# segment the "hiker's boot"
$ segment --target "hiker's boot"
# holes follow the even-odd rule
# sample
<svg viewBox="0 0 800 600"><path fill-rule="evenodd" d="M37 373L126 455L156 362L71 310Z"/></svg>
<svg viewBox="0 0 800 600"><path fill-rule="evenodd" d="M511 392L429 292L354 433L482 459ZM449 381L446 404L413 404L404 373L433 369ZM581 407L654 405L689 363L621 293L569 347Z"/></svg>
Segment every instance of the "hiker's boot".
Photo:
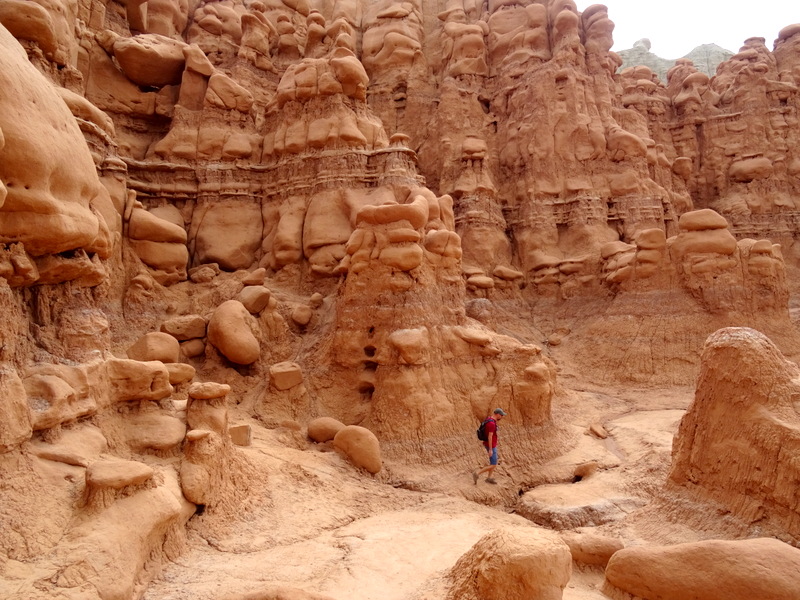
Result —
<svg viewBox="0 0 800 600"><path fill-rule="evenodd" d="M487 476L486 482L490 484L497 484L497 482L494 478L488 477Z"/></svg>
<svg viewBox="0 0 800 600"><path fill-rule="evenodd" d="M479 477L477 472L473 472L472 475L473 480L475 485L477 485Z"/></svg>

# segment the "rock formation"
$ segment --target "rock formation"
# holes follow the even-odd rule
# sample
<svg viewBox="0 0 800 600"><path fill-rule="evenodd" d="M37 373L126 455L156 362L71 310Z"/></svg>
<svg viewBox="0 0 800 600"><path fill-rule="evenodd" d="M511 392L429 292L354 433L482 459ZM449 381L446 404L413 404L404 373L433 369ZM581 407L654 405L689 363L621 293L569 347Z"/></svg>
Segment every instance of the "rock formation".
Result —
<svg viewBox="0 0 800 600"><path fill-rule="evenodd" d="M230 413L249 431L244 441L261 443L263 431L277 431L294 460L336 446L370 483L412 487L402 476L411 464L449 472L476 458L475 422L497 405L510 413L503 434L516 487L491 501L510 506L533 485L564 473L564 465L539 473L540 463L579 448L581 433L567 421L562 373L595 382L685 385L716 372L699 358L705 337L723 326L757 327L790 358L800 351L790 311L800 265L798 250L800 25L785 26L772 49L753 37L711 77L680 59L663 82L647 67L624 69L612 48L613 23L602 4L579 11L572 0L506 1L267 0L79 2L63 0L0 0L0 441L0 577L10 578L17 598L140 598L161 566L179 555L189 526L216 543L238 511L275 509L260 453L231 440ZM703 462L717 450L702 410L691 410L681 429L671 481L709 490L747 519L762 516L797 539L797 505L788 495L795 459L787 459L769 482L745 469L734 477ZM489 536L452 572L456 588L470 594L486 548L521 546L524 557L511 568L524 596L528 571L550 572L546 593L557 596L569 580L569 549L560 539L515 533ZM733 448L747 465L792 444L792 404L765 394L741 406L732 430L752 424L755 449ZM776 380L789 387L791 369L770 348L754 363L775 364ZM263 588L266 597L303 596L290 585ZM313 481L313 468L273 464ZM737 485L760 498L756 504L736 496ZM744 360L736 373L744 383L750 367Z"/></svg>
<svg viewBox="0 0 800 600"><path fill-rule="evenodd" d="M714 76L719 64L731 58L734 53L715 44L703 44L696 47L687 54L677 59L668 59L660 57L651 51L651 41L645 38L635 42L632 48L617 51L623 62L620 69L626 69L630 67L645 66L654 72L662 81L666 81L667 73L678 61L682 59L691 61L698 70L710 77Z"/></svg>
<svg viewBox="0 0 800 600"><path fill-rule="evenodd" d="M637 548L626 548L613 555L606 570L607 581L626 592L648 600L658 598L744 599L758 597L797 598L797 567L800 563L800 551L780 541L768 538L757 538L748 540L728 541L713 540L667 547Z"/></svg>
<svg viewBox="0 0 800 600"><path fill-rule="evenodd" d="M682 421L674 443L672 468L669 477L670 484L679 486L698 498L720 504L751 527L756 525L760 530L796 542L800 537L800 506L797 492L798 468L796 460L800 417L797 402L798 365L785 359L773 343L758 332L748 328L726 328L710 336L705 345L695 399Z"/></svg>

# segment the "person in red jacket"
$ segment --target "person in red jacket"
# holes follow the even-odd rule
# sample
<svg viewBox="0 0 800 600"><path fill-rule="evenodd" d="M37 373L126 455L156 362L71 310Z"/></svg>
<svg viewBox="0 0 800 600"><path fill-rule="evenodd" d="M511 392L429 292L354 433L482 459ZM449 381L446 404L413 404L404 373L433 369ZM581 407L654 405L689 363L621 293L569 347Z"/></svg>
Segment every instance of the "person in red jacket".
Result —
<svg viewBox="0 0 800 600"><path fill-rule="evenodd" d="M472 473L473 480L476 485L481 474L487 473L486 483L497 484L496 480L491 476L498 463L498 452L497 448L498 442L498 423L506 414L504 410L500 408L496 408L491 415L489 415L485 421L484 430L486 434L486 440L483 444L488 453L489 465Z"/></svg>

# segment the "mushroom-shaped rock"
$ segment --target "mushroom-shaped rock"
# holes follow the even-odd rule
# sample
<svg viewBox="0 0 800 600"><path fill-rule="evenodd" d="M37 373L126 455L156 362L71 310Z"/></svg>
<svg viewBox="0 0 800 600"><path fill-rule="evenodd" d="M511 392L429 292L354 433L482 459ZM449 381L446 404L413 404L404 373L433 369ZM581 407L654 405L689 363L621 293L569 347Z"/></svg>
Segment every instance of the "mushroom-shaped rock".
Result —
<svg viewBox="0 0 800 600"><path fill-rule="evenodd" d="M518 280L524 278L524 273L518 271L511 268L500 265L496 267L493 271L493 275L501 279L509 281L513 281Z"/></svg>
<svg viewBox="0 0 800 600"><path fill-rule="evenodd" d="M169 381L169 373L165 365L159 361L151 361L145 362L133 360L117 359L109 359L106 364L107 372L111 386L110 395L113 401L121 402L131 400L158 400L168 397L174 391Z"/></svg>
<svg viewBox="0 0 800 600"><path fill-rule="evenodd" d="M118 459L106 459L93 462L86 470L85 477L84 505L91 509L99 509L106 508L112 504L116 498L118 492L128 487L134 487L144 484L152 478L154 471L151 467L141 462Z"/></svg>
<svg viewBox="0 0 800 600"><path fill-rule="evenodd" d="M532 599L555 600L562 598L562 593L571 576L572 560L569 548L555 532L531 527L501 528L487 534L459 559L449 573L453 583L446 600L528 600Z"/></svg>
<svg viewBox="0 0 800 600"><path fill-rule="evenodd" d="M304 381L301 366L294 362L288 361L274 364L270 368L270 383L277 389L282 391L287 390L300 384Z"/></svg>
<svg viewBox="0 0 800 600"><path fill-rule="evenodd" d="M253 332L255 325L253 318L245 306L237 300L230 300L221 304L214 312L208 324L208 339L217 350L230 361L237 364L246 365L254 363L260 357L260 345Z"/></svg>
<svg viewBox="0 0 800 600"><path fill-rule="evenodd" d="M188 458L181 463L180 472L181 487L184 495L190 502L203 505L208 503L211 497L212 474L203 460L209 452L213 452L217 445L213 432L206 430L195 430L189 431L186 435L186 445L185 452Z"/></svg>
<svg viewBox="0 0 800 600"><path fill-rule="evenodd" d="M188 391L189 397L193 399L201 399L205 400L225 397L231 390L230 385L213 382L195 382L190 387Z"/></svg>
<svg viewBox="0 0 800 600"><path fill-rule="evenodd" d="M679 228L683 231L700 231L718 229L728 229L728 223L724 217L712 209L703 209L685 213L679 217Z"/></svg>
<svg viewBox="0 0 800 600"><path fill-rule="evenodd" d="M228 415L226 397L230 389L229 385L210 382L205 383L193 383L189 389L189 401L187 407L187 423L194 430L211 430L222 436L226 435L228 427Z"/></svg>
<svg viewBox="0 0 800 600"><path fill-rule="evenodd" d="M128 358L141 361L160 361L166 363L178 363L180 355L180 346L178 340L170 334L161 332L150 332L142 337L130 347L127 351Z"/></svg>
<svg viewBox="0 0 800 600"><path fill-rule="evenodd" d="M307 429L308 437L318 443L323 443L334 439L336 434L346 426L336 419L329 417L321 417L311 421L308 425Z"/></svg>
<svg viewBox="0 0 800 600"><path fill-rule="evenodd" d="M757 538L735 541L712 540L668 546L641 546L626 548L615 553L611 558L606 569L606 580L623 591L647 599L749 600L756 599L800 599L800 550L773 538Z"/></svg>
<svg viewBox="0 0 800 600"><path fill-rule="evenodd" d="M376 436L369 430L361 426L350 425L343 428L337 433L333 439L334 446L343 452L355 466L362 468L373 474L378 473L382 467L380 445Z"/></svg>

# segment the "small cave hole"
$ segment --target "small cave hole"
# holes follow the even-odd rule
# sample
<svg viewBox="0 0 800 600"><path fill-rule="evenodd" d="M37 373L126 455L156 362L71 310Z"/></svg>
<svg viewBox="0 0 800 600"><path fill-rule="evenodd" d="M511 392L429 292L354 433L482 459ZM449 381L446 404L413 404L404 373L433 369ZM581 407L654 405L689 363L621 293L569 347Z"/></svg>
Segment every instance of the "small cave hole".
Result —
<svg viewBox="0 0 800 600"><path fill-rule="evenodd" d="M197 504L196 507L195 514L199 516L203 514L206 508L204 504Z"/></svg>
<svg viewBox="0 0 800 600"><path fill-rule="evenodd" d="M479 98L479 101L484 112L484 113L488 114L490 112L491 108L491 104L489 99L483 98Z"/></svg>
<svg viewBox="0 0 800 600"><path fill-rule="evenodd" d="M376 353L376 348L373 346L367 346L364 348L364 352L367 357L374 357Z"/></svg>
<svg viewBox="0 0 800 600"><path fill-rule="evenodd" d="M369 371L373 371L377 370L378 364L377 362L373 361L365 361L364 364L364 369Z"/></svg>
<svg viewBox="0 0 800 600"><path fill-rule="evenodd" d="M360 382L357 389L358 389L359 393L365 394L369 396L373 394L375 387L372 383L364 381L366 382Z"/></svg>
<svg viewBox="0 0 800 600"><path fill-rule="evenodd" d="M373 326L368 329L368 335L371 336L373 335L375 331L375 327Z"/></svg>
<svg viewBox="0 0 800 600"><path fill-rule="evenodd" d="M572 478L572 483L577 483L583 480L583 476L579 475L574 475L573 480Z"/></svg>

